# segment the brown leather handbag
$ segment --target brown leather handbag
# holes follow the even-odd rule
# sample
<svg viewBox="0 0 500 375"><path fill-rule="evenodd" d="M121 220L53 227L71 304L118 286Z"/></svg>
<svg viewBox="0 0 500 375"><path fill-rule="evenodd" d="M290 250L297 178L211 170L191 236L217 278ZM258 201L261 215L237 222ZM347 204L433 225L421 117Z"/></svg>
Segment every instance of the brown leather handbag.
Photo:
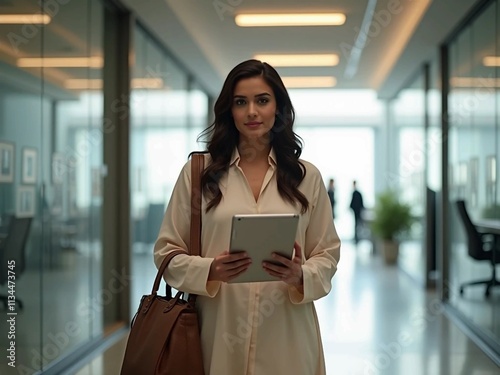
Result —
<svg viewBox="0 0 500 375"><path fill-rule="evenodd" d="M162 263L156 276L151 294L142 296L139 308L133 319L121 370L121 375L151 375L155 374L168 375L204 375L199 325L196 307L196 295L189 295L188 300L183 299L184 294L181 290L172 298L172 287L166 283L166 296L157 295L161 279L171 259L178 254L187 254L180 249L169 253ZM204 168L203 161L203 154L192 154L191 218L191 238L190 255L200 255L201 241L201 191L200 177Z"/></svg>

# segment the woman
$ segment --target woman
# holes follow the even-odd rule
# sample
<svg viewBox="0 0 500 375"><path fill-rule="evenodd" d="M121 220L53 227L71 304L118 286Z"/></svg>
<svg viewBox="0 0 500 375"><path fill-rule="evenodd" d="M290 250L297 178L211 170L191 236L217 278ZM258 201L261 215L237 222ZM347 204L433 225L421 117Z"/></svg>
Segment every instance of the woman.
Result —
<svg viewBox="0 0 500 375"><path fill-rule="evenodd" d="M324 357L318 322L313 301L327 295L331 288L331 279L336 271L340 253L340 242L331 219L332 214L323 180L316 167L300 159L301 143L293 131L294 111L288 94L279 75L269 64L254 60L239 63L229 74L214 107L215 121L204 133L208 140L208 153L205 157L205 170L202 176L202 258L179 254L169 263L167 280L174 288L198 295L197 304L200 314L201 334L205 371L206 375L290 374L311 375L325 375ZM292 260L275 255L281 266L265 263L261 266L278 281L256 283L226 283L250 267L251 260L245 253L229 254L231 219L234 214L248 214L252 213L299 213L300 217L294 248L295 254ZM190 224L189 210L190 198L190 161L182 170L171 197L154 250L155 262L158 267L167 253L175 249L188 249Z"/></svg>

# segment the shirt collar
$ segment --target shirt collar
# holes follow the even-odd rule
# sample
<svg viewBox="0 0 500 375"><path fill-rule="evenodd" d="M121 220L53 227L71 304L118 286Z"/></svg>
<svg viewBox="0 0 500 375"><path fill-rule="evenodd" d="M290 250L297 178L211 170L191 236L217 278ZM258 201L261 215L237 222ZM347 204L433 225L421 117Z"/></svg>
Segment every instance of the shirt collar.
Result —
<svg viewBox="0 0 500 375"><path fill-rule="evenodd" d="M276 166L277 164L276 159L276 155L274 149L275 148L271 148L268 158L268 161L271 166ZM230 166L236 163L237 164L238 164L240 159L240 155L238 150L236 146L235 148L230 161Z"/></svg>

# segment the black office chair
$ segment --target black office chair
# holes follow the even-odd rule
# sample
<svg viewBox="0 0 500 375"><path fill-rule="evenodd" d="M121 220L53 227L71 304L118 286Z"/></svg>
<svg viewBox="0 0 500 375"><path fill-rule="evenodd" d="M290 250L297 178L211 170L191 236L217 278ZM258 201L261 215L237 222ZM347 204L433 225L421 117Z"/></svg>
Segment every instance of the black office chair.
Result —
<svg viewBox="0 0 500 375"><path fill-rule="evenodd" d="M500 281L496 279L496 264L500 264L500 236L492 233L479 232L478 230L471 220L466 209L465 201L461 200L456 201L456 205L466 233L468 242L468 255L472 258L479 261L487 261L491 264L492 270L492 274L490 278L485 280L481 280L464 283L460 285L460 293L462 296L465 286L486 284L485 296L488 297L492 287L500 285Z"/></svg>
<svg viewBox="0 0 500 375"><path fill-rule="evenodd" d="M9 280L16 282L25 268L25 247L28 237L32 218L22 218L12 217L10 220L9 227L6 238L0 243L0 260L1 264L0 269L0 285L8 284ZM8 295L0 295L0 298L6 309L9 301ZM15 300L21 309L23 308L23 302L19 299L16 290ZM9 279L9 271L11 271L10 276L15 276L15 279ZM16 262L13 265L12 261Z"/></svg>

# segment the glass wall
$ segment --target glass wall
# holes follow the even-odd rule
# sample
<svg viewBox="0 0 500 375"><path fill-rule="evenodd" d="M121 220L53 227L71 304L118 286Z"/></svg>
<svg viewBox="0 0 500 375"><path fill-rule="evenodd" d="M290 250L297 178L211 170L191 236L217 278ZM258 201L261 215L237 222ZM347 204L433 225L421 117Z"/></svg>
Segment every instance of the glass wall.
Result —
<svg viewBox="0 0 500 375"><path fill-rule="evenodd" d="M1 260L0 279L3 311L16 318L0 320L0 331L13 333L0 337L0 350L13 353L9 364L0 361L0 373L8 373L14 365L19 373L30 374L46 371L57 373L69 357L88 350L122 324L115 315L104 324L103 312L128 292L128 280L112 264L104 265L103 239L110 237L101 230L104 205L103 192L107 168L103 164L105 138L110 136L104 118L104 81L112 87L117 85L115 76L104 77L105 26L112 31L119 17L111 5L101 0L18 2L7 8L0 4L0 13L29 15L18 23L0 25L0 250ZM133 288L148 287L137 293L148 292L155 273L152 257L152 247L169 197L181 168L191 151L204 148L196 143L197 136L207 124L208 96L141 27L135 28L130 101L131 115L131 180L133 256L132 266L147 282L132 282ZM135 311L138 298L133 289L131 299ZM103 274L110 275L109 283L103 285ZM42 10L44 17L33 17ZM18 303L12 303L14 294Z"/></svg>
<svg viewBox="0 0 500 375"><path fill-rule="evenodd" d="M390 108L393 127L390 131L395 132L396 146L399 164L397 170L389 180L389 187L398 192L400 200L409 204L412 209L412 213L416 220L412 228L411 236L400 244L400 248L398 264L403 269L421 284L425 286L426 274L426 254L424 244L425 212L426 198L425 181L426 141L426 126L425 122L426 104L425 71L421 70L411 84L400 91L397 98L391 101Z"/></svg>
<svg viewBox="0 0 500 375"><path fill-rule="evenodd" d="M425 178L426 184L426 208L425 245L427 253L427 287L435 287L440 276L438 268L439 260L438 254L442 254L442 247L440 248L442 237L442 232L437 228L442 228L442 216L439 210L441 206L442 198L442 149L443 139L441 127L442 100L441 97L441 79L439 63L439 58L436 56L429 65L428 78L429 85L427 92L427 115L428 121L426 135L426 174Z"/></svg>
<svg viewBox="0 0 500 375"><path fill-rule="evenodd" d="M46 369L66 356L103 334L102 308L106 301L101 284L101 244L99 228L102 201L101 188L103 101L102 97L103 39L103 3L98 0L69 1L43 1L39 2L23 1L12 2L10 7L0 7L2 14L27 14L28 18L18 23L0 26L0 213L1 295L15 296L17 304L11 299L3 308L12 320L0 319L0 331L13 333L1 337L0 346L3 353L14 353L8 363L0 361L0 373L10 373L13 364L19 373L30 374ZM41 20L32 15L41 12L45 15ZM8 281L5 272L10 271Z"/></svg>
<svg viewBox="0 0 500 375"><path fill-rule="evenodd" d="M473 247L468 241L467 230L458 209L457 201L464 201L466 210L473 224L482 231L500 233L498 163L500 152L499 132L500 126L498 111L498 48L500 41L499 29L500 23L499 2L493 1L455 37L449 47L450 73L450 86L449 100L450 116L449 145L450 217L449 281L450 289L449 303L468 324L476 328L485 340L493 344L499 353L500 325L500 287L492 288L488 296L485 284L471 285L465 283L492 278L492 255L475 256L472 251Z"/></svg>
<svg viewBox="0 0 500 375"><path fill-rule="evenodd" d="M191 151L204 149L204 145L197 143L198 134L207 126L208 98L204 91L195 82L191 83L189 77L146 31L138 25L134 32L134 65L132 69L131 116L131 128L130 147L132 227L132 257L131 265L133 280L133 291L131 301L131 311L133 315L137 308L137 303L142 295L149 292L156 273L156 268L153 262L153 248L167 204L178 176Z"/></svg>

